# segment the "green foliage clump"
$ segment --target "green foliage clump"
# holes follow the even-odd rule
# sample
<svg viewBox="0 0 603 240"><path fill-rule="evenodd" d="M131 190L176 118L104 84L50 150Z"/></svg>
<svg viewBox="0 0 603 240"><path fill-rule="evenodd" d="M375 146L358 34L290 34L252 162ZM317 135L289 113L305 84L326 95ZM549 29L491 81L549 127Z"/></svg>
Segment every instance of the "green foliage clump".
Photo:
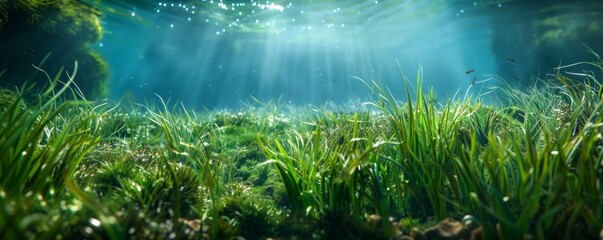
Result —
<svg viewBox="0 0 603 240"><path fill-rule="evenodd" d="M388 124L377 127L360 123L377 121L374 116L357 113L341 119L330 113L316 121L316 128L311 132L293 134L285 141L258 138L269 159L263 164L272 164L278 172L294 213L320 219L331 226L324 236L344 236L348 238L363 236L358 227L347 229L342 226L357 225L363 215L378 216L377 219L395 217L429 220L434 218L440 220L466 213L476 216L481 224L481 235L487 238L505 238L514 239L526 237L568 239L597 237L603 224L600 186L603 179L601 141L603 118L601 114L603 86L594 73L585 71L585 81L577 81L559 73L554 76L557 83L547 82L526 92L510 88L506 90L508 98L504 107L487 106L469 99L439 106L434 103L432 95L424 95L421 88L421 73L419 70L416 91L413 95L408 87L404 104L376 84L368 85L378 98L368 104L378 109ZM396 237L397 224L380 224L380 236ZM603 70L603 63L595 53L596 61L583 63Z"/></svg>
<svg viewBox="0 0 603 240"><path fill-rule="evenodd" d="M234 183L226 186L224 195L221 199L221 206L219 210L219 214L221 218L228 222L233 235L254 239L265 238L277 235L277 227L281 224L284 219L284 213L271 199L254 194L251 186L240 183Z"/></svg>
<svg viewBox="0 0 603 240"><path fill-rule="evenodd" d="M35 237L41 235L58 235L71 233L63 230L70 225L80 225L83 230L88 219L71 210L75 209L89 212L89 216L102 219L107 223L103 229L113 233L118 232L110 217L105 216L104 207L95 208L97 203L83 196L73 177L84 157L93 150L100 139L94 135L98 126L94 120L95 116L88 102L75 100L69 101L64 100L64 93L69 91L71 82L69 81L56 92L52 90L58 85L60 74L51 82L51 86L39 96L39 102L32 104L25 102L23 94L19 93L0 108L0 143L0 153L3 157L0 163L0 171L4 174L0 175L0 210L0 230L2 239L14 239L24 237ZM87 203L84 208L82 201Z"/></svg>

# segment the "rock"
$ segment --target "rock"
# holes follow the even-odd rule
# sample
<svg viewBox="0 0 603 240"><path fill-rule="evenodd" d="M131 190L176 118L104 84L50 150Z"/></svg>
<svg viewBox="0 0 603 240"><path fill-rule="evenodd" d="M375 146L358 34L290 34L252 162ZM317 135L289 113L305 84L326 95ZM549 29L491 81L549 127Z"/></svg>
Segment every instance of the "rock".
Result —
<svg viewBox="0 0 603 240"><path fill-rule="evenodd" d="M463 225L467 228L469 229L473 229L478 227L478 223L476 218L470 215L465 215L462 220Z"/></svg>
<svg viewBox="0 0 603 240"><path fill-rule="evenodd" d="M449 218L447 218L436 225L431 227L427 229L423 232L418 231L418 229L413 229L410 236L417 240L455 240L472 239L479 238L479 236L473 236L474 234L459 221Z"/></svg>
<svg viewBox="0 0 603 240"><path fill-rule="evenodd" d="M93 7L79 1L61 0L46 1L38 0L14 0L0 5L0 18L2 22L0 28L0 51L0 72L4 71L0 80L0 86L12 89L23 86L24 82L35 85L36 89L42 90L56 74L61 73L63 83L67 78L66 72L73 76L76 60L78 63L78 73L75 77L75 83L84 96L91 98L105 97L108 93L107 84L109 73L108 66L100 54L96 52L92 46L101 39L102 31L100 20L102 13ZM42 69L49 74L49 78L34 68L32 64Z"/></svg>

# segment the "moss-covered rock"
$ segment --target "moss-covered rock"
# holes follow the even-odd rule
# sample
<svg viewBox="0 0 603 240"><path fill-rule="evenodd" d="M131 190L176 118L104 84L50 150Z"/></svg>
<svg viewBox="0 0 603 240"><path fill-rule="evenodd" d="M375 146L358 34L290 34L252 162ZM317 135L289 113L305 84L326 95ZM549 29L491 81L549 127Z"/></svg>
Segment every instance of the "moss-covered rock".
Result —
<svg viewBox="0 0 603 240"><path fill-rule="evenodd" d="M92 7L78 1L60 0L21 0L17 1L0 2L0 37L0 55L7 56L0 58L0 70L6 69L4 76L0 80L0 85L8 87L21 86L27 81L35 83L37 87L42 87L50 82L44 74L33 74L37 71L32 65L40 67L52 76L61 71L61 67L72 74L75 61L78 61L78 72L75 82L86 97L99 97L107 94L106 83L108 76L108 68L106 63L99 54L91 48L91 44L99 41L102 35L102 28L99 20L101 13Z"/></svg>

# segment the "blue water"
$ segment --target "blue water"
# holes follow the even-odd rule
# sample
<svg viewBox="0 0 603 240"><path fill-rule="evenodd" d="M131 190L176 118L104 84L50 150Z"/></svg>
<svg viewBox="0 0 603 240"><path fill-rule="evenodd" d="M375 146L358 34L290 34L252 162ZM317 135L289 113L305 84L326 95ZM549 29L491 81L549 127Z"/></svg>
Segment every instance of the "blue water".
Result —
<svg viewBox="0 0 603 240"><path fill-rule="evenodd" d="M518 86L526 86L533 76L542 78L554 67L567 63L592 59L584 46L603 51L600 41L603 26L600 1L453 1L449 0L413 1L218 1L137 1L133 3L110 1L99 7L105 12L102 22L105 33L97 48L109 63L111 70L110 90L112 98L130 97L139 102L158 100L157 96L198 109L237 108L254 97L263 101L280 99L283 103L320 106L329 105L354 106L372 97L369 87L356 78L375 82L399 96L404 96L404 74L414 86L421 70L424 89L433 89L437 100L443 100L487 93L505 81Z"/></svg>

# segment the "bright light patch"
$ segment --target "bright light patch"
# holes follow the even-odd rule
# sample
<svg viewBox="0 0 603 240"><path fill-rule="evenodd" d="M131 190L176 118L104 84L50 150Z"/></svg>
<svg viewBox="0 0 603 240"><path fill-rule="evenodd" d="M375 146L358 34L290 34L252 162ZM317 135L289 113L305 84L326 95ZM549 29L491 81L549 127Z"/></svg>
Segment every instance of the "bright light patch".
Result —
<svg viewBox="0 0 603 240"><path fill-rule="evenodd" d="M96 227L98 227L102 224L101 223L98 219L92 218L89 220L90 224L91 224Z"/></svg>
<svg viewBox="0 0 603 240"><path fill-rule="evenodd" d="M223 9L226 10L228 10L228 8L225 3L220 2L219 4L218 2L218 6Z"/></svg>

